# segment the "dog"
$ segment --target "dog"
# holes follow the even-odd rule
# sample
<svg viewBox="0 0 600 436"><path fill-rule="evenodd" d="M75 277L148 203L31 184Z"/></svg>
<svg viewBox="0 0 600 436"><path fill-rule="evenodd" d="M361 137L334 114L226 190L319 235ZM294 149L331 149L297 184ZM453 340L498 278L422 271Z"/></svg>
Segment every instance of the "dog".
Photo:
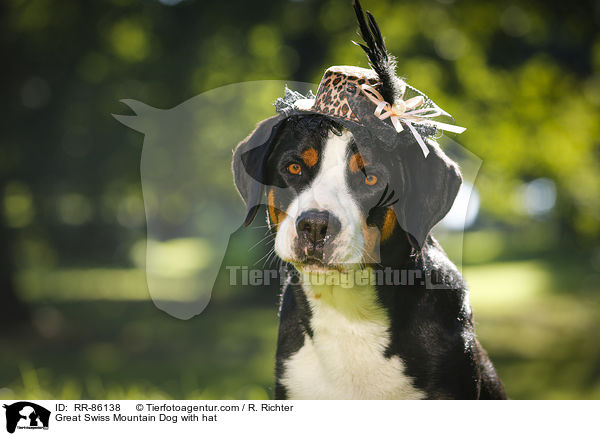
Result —
<svg viewBox="0 0 600 436"><path fill-rule="evenodd" d="M488 356L476 338L466 282L429 231L451 208L462 181L459 169L431 137L439 125L421 120L417 115L440 109L396 76L394 59L388 54L375 19L368 11L366 19L358 1L354 5L365 44L359 44L367 53L372 69L345 66L328 68L315 97L300 98L289 91L280 103L279 114L259 123L255 131L235 148L232 164L235 184L248 209L244 225L250 225L265 202L268 225L274 235L274 251L290 267L281 298L275 370L275 399L506 399L505 391ZM418 94L409 100L405 95L412 90Z"/></svg>

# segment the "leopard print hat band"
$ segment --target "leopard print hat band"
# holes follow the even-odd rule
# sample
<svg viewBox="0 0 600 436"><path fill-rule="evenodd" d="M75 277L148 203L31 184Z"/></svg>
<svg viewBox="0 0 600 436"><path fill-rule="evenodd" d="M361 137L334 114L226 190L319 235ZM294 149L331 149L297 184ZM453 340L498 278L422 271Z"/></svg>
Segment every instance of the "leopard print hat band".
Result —
<svg viewBox="0 0 600 436"><path fill-rule="evenodd" d="M375 87L378 85L378 79L376 74L373 70L358 67L344 66L333 66L326 70L319 86L312 110L324 114L359 122L362 114L363 98L361 98L361 85L366 84Z"/></svg>

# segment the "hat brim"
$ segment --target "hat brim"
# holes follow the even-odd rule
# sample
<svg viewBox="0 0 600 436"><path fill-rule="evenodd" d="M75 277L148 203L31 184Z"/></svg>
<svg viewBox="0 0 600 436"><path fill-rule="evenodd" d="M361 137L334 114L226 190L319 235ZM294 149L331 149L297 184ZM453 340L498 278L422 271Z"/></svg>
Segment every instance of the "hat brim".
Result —
<svg viewBox="0 0 600 436"><path fill-rule="evenodd" d="M365 144L372 142L373 137L377 138L382 144L385 149L392 150L400 137L403 137L402 132L398 133L392 125L381 120L377 119L367 124L359 121L355 121L339 116L326 113L311 108L309 109L297 109L288 116L299 115L319 115L333 120L341 125L352 133L358 143Z"/></svg>

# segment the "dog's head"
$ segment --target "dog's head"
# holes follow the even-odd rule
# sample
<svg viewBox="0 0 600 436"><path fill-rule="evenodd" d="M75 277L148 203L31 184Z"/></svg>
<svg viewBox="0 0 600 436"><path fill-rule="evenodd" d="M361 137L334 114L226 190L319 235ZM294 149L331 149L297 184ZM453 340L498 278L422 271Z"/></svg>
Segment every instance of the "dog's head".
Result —
<svg viewBox="0 0 600 436"><path fill-rule="evenodd" d="M286 117L280 116L264 120L247 139L241 142L234 154L233 167L236 186L247 206L246 226L251 223L265 197L270 228L275 232L275 251L283 259L304 270L346 270L360 264L379 263L379 244L398 243L399 237L409 241L417 251L422 247L430 230L448 211L453 203L461 183L461 178L457 165L446 156L434 141L427 140L429 155L425 157L409 132L400 133L392 147L385 146L374 136L366 143L364 135L357 136L330 118L315 114Z"/></svg>
<svg viewBox="0 0 600 436"><path fill-rule="evenodd" d="M308 270L345 270L354 265L380 263L380 244L404 243L408 240L414 249L420 250L433 226L447 213L453 203L461 183L459 169L429 137L435 126L448 129L448 124L431 122L430 118L444 113L421 93L410 87L395 75L395 59L387 53L381 33L371 13L364 14L359 2L355 1L354 6L360 30L366 44L359 44L367 53L372 69L343 66L329 68L325 73L314 99L300 99L289 108L291 94L277 101L281 114L263 121L235 150L233 166L236 185L248 208L245 224L252 222L265 195L270 227L276 232L275 251L284 260ZM418 93L409 99L407 89ZM400 115L408 128L401 128ZM412 124L418 121L421 134Z"/></svg>

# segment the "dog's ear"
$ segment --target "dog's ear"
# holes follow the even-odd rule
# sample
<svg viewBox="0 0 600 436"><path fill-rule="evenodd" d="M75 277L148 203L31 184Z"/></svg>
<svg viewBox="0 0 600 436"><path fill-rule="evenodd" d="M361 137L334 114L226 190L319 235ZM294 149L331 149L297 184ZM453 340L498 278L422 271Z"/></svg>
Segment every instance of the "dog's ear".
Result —
<svg viewBox="0 0 600 436"><path fill-rule="evenodd" d="M426 159L417 144L411 142L404 152L397 155L401 169L395 174L396 180L392 180L395 190L399 185L399 201L393 206L399 224L407 234L410 242L416 250L420 250L433 226L439 222L448 212L452 206L462 182L462 178L457 164L446 155L435 141L427 139L426 143L430 151Z"/></svg>
<svg viewBox="0 0 600 436"><path fill-rule="evenodd" d="M250 135L238 144L233 155L232 167L235 185L246 206L246 217L243 224L247 226L251 224L255 217L262 201L266 179L266 162L272 150L278 129L284 118L281 114L261 121Z"/></svg>

